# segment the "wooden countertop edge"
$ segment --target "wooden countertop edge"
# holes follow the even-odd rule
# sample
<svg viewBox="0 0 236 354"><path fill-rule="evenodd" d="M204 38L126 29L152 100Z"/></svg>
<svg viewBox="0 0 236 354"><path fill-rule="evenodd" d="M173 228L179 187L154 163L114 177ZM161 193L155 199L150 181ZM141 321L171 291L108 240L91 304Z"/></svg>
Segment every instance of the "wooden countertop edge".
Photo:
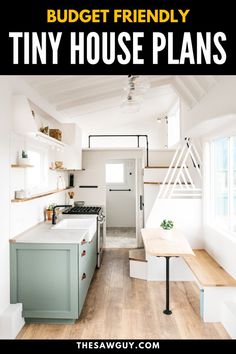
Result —
<svg viewBox="0 0 236 354"><path fill-rule="evenodd" d="M165 253L165 254L163 253L159 253L151 251L148 250L148 248L145 243L144 238L143 240L144 246L147 256L150 255L148 256L165 257L184 257L188 256L192 257L191 256L195 257L194 251L190 250L192 252L190 253Z"/></svg>
<svg viewBox="0 0 236 354"><path fill-rule="evenodd" d="M37 194L27 198L16 198L11 200L12 203L19 203L26 202L41 198L49 196L53 194L59 193L62 192L75 188L76 187L68 187L61 189L57 189L42 193Z"/></svg>
<svg viewBox="0 0 236 354"><path fill-rule="evenodd" d="M165 257L182 257L191 256L195 257L194 251L192 250L190 246L188 247L190 248L188 253L158 253L158 251L155 252L155 251L150 250L148 246L147 245L147 240L142 232L142 237L144 246L147 256L150 255L148 256ZM144 230L145 232L145 229L141 229ZM151 229L154 230L156 229ZM157 230L159 230L158 228Z"/></svg>
<svg viewBox="0 0 236 354"><path fill-rule="evenodd" d="M195 254L189 253L168 253L162 254L154 252L149 252L145 247L147 255L151 256L162 257L180 257L191 256L195 256Z"/></svg>

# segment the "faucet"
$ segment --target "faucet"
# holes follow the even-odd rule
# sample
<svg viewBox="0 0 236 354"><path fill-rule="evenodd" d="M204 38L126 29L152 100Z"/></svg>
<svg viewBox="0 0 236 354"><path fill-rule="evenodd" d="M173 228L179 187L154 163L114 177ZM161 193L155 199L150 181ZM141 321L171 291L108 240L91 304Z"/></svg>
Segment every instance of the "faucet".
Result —
<svg viewBox="0 0 236 354"><path fill-rule="evenodd" d="M62 207L66 207L64 208L68 207L72 207L72 205L55 205L52 210L53 210L52 220L52 224L55 225L56 223L57 216L56 215L56 209Z"/></svg>

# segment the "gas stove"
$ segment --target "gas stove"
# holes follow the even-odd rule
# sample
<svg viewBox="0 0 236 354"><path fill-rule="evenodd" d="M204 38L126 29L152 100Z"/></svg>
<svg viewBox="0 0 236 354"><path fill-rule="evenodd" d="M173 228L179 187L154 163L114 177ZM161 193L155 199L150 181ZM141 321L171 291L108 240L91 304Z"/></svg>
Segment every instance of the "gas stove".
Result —
<svg viewBox="0 0 236 354"><path fill-rule="evenodd" d="M74 214L72 215L81 214L87 214L91 215L93 214L97 215L101 214L102 210L102 208L101 207L89 206L76 206L67 209L63 211L63 214Z"/></svg>

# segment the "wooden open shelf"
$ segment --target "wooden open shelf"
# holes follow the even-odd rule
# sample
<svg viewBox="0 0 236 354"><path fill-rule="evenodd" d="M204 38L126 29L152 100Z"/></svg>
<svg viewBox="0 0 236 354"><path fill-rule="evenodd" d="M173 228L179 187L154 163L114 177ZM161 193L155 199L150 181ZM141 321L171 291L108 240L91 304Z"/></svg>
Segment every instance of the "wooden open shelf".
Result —
<svg viewBox="0 0 236 354"><path fill-rule="evenodd" d="M12 199L11 202L14 203L25 202L36 199L51 195L57 193L72 189L75 187L68 187L64 189L58 189L46 192L31 196L32 197L21 199Z"/></svg>
<svg viewBox="0 0 236 354"><path fill-rule="evenodd" d="M144 182L144 184L157 185L162 185L165 183L161 182ZM180 184L185 185L186 184L191 185L191 183L189 182L185 183L183 182ZM174 182L171 182L170 185L174 185ZM166 182L165 185L167 185L170 183ZM180 183L176 183L177 187L179 184Z"/></svg>
<svg viewBox="0 0 236 354"><path fill-rule="evenodd" d="M50 145L54 145L62 147L64 147L68 146L67 144L46 134L39 131L37 132L36 132L35 136L40 140Z"/></svg>
<svg viewBox="0 0 236 354"><path fill-rule="evenodd" d="M145 169L168 169L171 167L169 166L145 166ZM172 166L173 170L175 168L179 169L182 167L180 166ZM188 166L185 166L185 168L188 168Z"/></svg>
<svg viewBox="0 0 236 354"><path fill-rule="evenodd" d="M74 169L60 168L54 168L50 167L49 169L55 171L62 171L60 172L66 171L64 172L71 171L81 171L86 169Z"/></svg>
<svg viewBox="0 0 236 354"><path fill-rule="evenodd" d="M12 164L11 167L14 168L31 168L35 166L27 164L26 165Z"/></svg>

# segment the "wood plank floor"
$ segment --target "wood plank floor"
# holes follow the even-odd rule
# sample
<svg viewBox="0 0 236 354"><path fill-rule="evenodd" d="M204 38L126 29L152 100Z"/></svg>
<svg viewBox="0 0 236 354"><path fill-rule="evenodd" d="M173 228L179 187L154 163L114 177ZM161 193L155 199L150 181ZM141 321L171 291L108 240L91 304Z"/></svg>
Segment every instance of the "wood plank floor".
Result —
<svg viewBox="0 0 236 354"><path fill-rule="evenodd" d="M171 282L171 308L173 312L173 316L167 316L162 313L165 299L165 282L149 282L129 278L128 250L119 250L115 249L105 251L102 267L96 273L90 288L85 305L79 320L73 325L26 324L18 336L19 339L136 339L188 339L192 338L211 339L230 338L220 323L203 323L199 316L199 290L193 282Z"/></svg>

